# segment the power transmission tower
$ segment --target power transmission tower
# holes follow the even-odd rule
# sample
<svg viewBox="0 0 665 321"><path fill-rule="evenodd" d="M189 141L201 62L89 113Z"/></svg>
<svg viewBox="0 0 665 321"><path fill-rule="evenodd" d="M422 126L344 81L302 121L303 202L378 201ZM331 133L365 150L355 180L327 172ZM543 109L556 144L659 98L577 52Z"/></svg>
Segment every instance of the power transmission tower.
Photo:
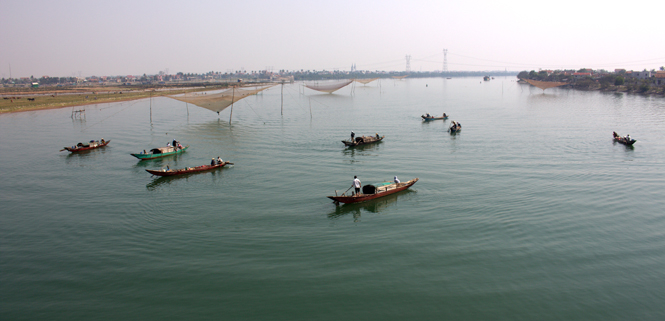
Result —
<svg viewBox="0 0 665 321"><path fill-rule="evenodd" d="M411 57L410 55L406 55L406 72L410 72L411 70L410 63Z"/></svg>
<svg viewBox="0 0 665 321"><path fill-rule="evenodd" d="M447 49L443 49L444 58L443 63L443 72L448 72L447 59Z"/></svg>

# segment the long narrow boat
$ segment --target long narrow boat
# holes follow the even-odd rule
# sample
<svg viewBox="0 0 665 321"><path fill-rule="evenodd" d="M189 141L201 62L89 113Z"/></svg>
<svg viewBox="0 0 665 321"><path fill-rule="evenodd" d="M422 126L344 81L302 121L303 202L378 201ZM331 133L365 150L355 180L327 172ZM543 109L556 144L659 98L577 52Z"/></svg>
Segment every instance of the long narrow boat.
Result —
<svg viewBox="0 0 665 321"><path fill-rule="evenodd" d="M382 141L385 136L382 136L378 138L375 136L361 136L359 137L355 137L355 141L346 140L342 140L342 141L347 147L351 147L363 145L376 143Z"/></svg>
<svg viewBox="0 0 665 321"><path fill-rule="evenodd" d="M636 141L637 140L627 137L629 136L623 137L622 137L615 132L613 132L613 135L614 141L618 142L627 146L632 146Z"/></svg>
<svg viewBox="0 0 665 321"><path fill-rule="evenodd" d="M424 121L437 120L444 120L449 118L449 116L448 115L440 117L428 117L424 115L421 115Z"/></svg>
<svg viewBox="0 0 665 321"><path fill-rule="evenodd" d="M159 158L182 153L186 151L189 146L189 144L181 149L177 149L173 147L169 147L155 148L151 149L150 152L144 153L137 153L129 154L141 160L147 160Z"/></svg>
<svg viewBox="0 0 665 321"><path fill-rule="evenodd" d="M362 202L382 197L402 191L408 189L418 181L418 177L409 181L401 183L387 183L372 185L364 185L361 193L349 196L346 196L344 192L341 196L327 196L336 202L347 203L355 203Z"/></svg>
<svg viewBox="0 0 665 321"><path fill-rule="evenodd" d="M152 170L146 169L146 171L153 175L160 176L173 176L187 174L202 172L212 170L218 168L224 167L226 165L233 165L233 163L228 162L224 162L220 164L210 165L205 165L194 167L187 167L182 169L168 170L163 169L161 170Z"/></svg>
<svg viewBox="0 0 665 321"><path fill-rule="evenodd" d="M98 148L103 147L107 145L111 142L111 140L105 141L103 138L101 141L97 141L91 140L88 144L78 143L77 145L70 147L65 147L59 151L63 151L66 150L73 153L85 151Z"/></svg>

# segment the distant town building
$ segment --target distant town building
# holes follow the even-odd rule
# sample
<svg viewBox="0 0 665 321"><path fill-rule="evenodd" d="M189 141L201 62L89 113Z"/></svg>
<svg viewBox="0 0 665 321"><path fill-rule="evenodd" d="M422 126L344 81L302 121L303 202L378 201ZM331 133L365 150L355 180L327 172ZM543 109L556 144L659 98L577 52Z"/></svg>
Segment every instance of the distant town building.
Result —
<svg viewBox="0 0 665 321"><path fill-rule="evenodd" d="M587 77L592 77L593 74L590 72L577 72L573 74L573 77L576 79L581 79Z"/></svg>
<svg viewBox="0 0 665 321"><path fill-rule="evenodd" d="M646 79L651 78L651 71L643 71L641 72L633 72L633 77L639 79Z"/></svg>
<svg viewBox="0 0 665 321"><path fill-rule="evenodd" d="M654 76L656 85L665 85L665 71L657 71Z"/></svg>

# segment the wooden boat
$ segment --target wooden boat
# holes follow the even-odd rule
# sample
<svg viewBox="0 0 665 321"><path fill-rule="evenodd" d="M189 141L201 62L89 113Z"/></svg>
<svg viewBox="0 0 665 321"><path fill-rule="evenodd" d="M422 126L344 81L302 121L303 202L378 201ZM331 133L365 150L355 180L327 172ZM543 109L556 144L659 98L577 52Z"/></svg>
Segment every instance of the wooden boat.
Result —
<svg viewBox="0 0 665 321"><path fill-rule="evenodd" d="M440 117L436 117L432 116L428 117L425 115L421 115L424 121L437 120L444 120L449 118L449 115L444 116Z"/></svg>
<svg viewBox="0 0 665 321"><path fill-rule="evenodd" d="M146 169L146 171L153 175L160 176L172 176L188 174L202 172L212 170L218 168L224 167L226 165L233 165L233 163L228 162L224 162L220 164L210 165L205 165L194 167L189 167L181 169L167 170L163 169L159 170L154 170Z"/></svg>
<svg viewBox="0 0 665 321"><path fill-rule="evenodd" d="M631 146L637 141L634 139L626 137L622 137L615 132L613 132L613 135L614 141L618 142L627 146Z"/></svg>
<svg viewBox="0 0 665 321"><path fill-rule="evenodd" d="M374 136L362 136L358 137L355 137L355 141L347 140L342 140L342 141L347 147L351 147L369 144L376 143L382 141L385 136L378 137Z"/></svg>
<svg viewBox="0 0 665 321"><path fill-rule="evenodd" d="M147 160L159 158L168 156L173 155L180 154L186 151L189 146L187 145L181 149L177 149L173 147L167 147L155 148L151 149L149 153L139 153L129 154L141 160Z"/></svg>
<svg viewBox="0 0 665 321"><path fill-rule="evenodd" d="M112 141L110 140L106 141L102 138L101 142L92 140L87 144L84 144L80 142L76 145L71 147L65 147L59 151L63 151L66 150L73 153L85 151L98 148L103 147L107 145Z"/></svg>
<svg viewBox="0 0 665 321"><path fill-rule="evenodd" d="M349 196L344 195L346 192L339 196L327 196L337 203L358 203L378 198L396 193L408 189L418 181L418 177L408 181L397 184L388 182L380 184L363 186L362 193Z"/></svg>

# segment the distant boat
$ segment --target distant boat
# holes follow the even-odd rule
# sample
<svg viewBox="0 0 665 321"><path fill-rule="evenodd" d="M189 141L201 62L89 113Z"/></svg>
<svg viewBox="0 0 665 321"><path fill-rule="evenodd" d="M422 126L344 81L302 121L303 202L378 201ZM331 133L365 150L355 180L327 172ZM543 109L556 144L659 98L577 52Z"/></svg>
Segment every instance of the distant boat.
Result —
<svg viewBox="0 0 665 321"><path fill-rule="evenodd" d="M355 141L347 140L342 140L342 141L347 147L351 147L363 145L376 143L382 141L385 136L377 137L379 136L362 136L358 137L355 137Z"/></svg>
<svg viewBox="0 0 665 321"><path fill-rule="evenodd" d="M362 193L349 196L344 195L346 192L339 196L327 196L337 203L358 203L378 198L396 193L408 189L418 181L418 177L403 183L395 183L387 182L380 184L362 186Z"/></svg>
<svg viewBox="0 0 665 321"><path fill-rule="evenodd" d="M233 163L228 162L224 162L220 164L210 165L205 165L194 167L189 167L181 169L170 170L152 170L146 169L147 172L153 175L160 176L173 176L180 175L189 174L207 171L223 167L228 164L233 165Z"/></svg>
<svg viewBox="0 0 665 321"><path fill-rule="evenodd" d="M636 141L636 140L629 137L630 136L622 137L615 132L613 132L613 135L614 141L618 142L627 146L632 146Z"/></svg>
<svg viewBox="0 0 665 321"><path fill-rule="evenodd" d="M141 160L147 160L159 158L168 156L173 155L180 154L186 151L189 146L188 145L181 149L172 147L167 147L155 148L151 149L149 153L139 153L129 154Z"/></svg>
<svg viewBox="0 0 665 321"><path fill-rule="evenodd" d="M425 115L421 115L424 121L437 120L444 120L449 118L449 115L447 115L440 117L429 116L429 117Z"/></svg>
<svg viewBox="0 0 665 321"><path fill-rule="evenodd" d="M65 147L59 151L62 151L66 150L73 153L85 151L98 148L103 147L107 145L112 141L110 140L106 141L102 138L101 141L96 141L92 140L87 144L86 144L79 142L77 145L69 147Z"/></svg>
<svg viewBox="0 0 665 321"><path fill-rule="evenodd" d="M485 81L489 81L490 80L490 76L484 76L483 79Z"/></svg>

